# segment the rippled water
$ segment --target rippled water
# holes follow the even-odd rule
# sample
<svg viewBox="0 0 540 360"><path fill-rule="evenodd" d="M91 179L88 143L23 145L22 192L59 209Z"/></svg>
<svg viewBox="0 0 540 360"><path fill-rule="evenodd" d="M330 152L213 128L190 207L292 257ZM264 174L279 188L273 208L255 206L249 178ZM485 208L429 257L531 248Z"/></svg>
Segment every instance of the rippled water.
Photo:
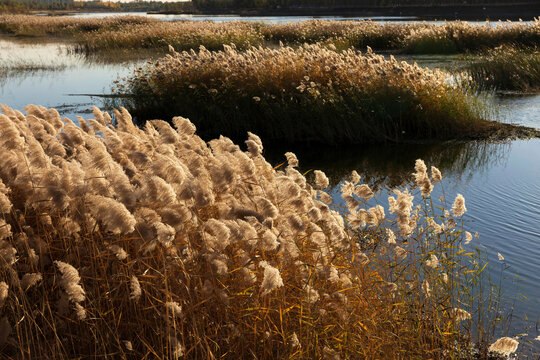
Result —
<svg viewBox="0 0 540 360"><path fill-rule="evenodd" d="M387 207L385 187L407 184L417 158L423 158L429 166L434 165L441 169L445 178L441 185L436 187L434 198L438 198L443 188L450 201L458 193L465 195L468 211L465 217L465 230L481 233L479 239L470 244L486 250L490 263L489 269L492 282L502 282L505 314L513 314L504 325L510 336L526 332L531 340L540 334L537 330L540 314L540 139L485 144L481 142L422 145L392 145L330 149L310 149L296 150L303 169L322 169L331 177L335 192L339 186L339 182L353 170L360 172L366 181L384 190L375 201ZM108 94L113 80L130 73L130 66L134 61L120 61L112 59L87 59L67 52L67 45L59 43L26 43L0 39L0 102L17 109L31 103L59 109L63 115L72 118L78 115L88 119L91 105L102 106L103 98L95 95ZM494 101L504 121L540 128L540 95L519 96L508 95L496 97ZM454 59L446 57L425 57L415 60L430 66L446 66ZM503 254L508 268L500 279L502 265L497 259L497 252ZM539 342L534 340L530 351L540 352ZM266 145L271 158L271 144ZM280 156L275 162L285 160Z"/></svg>

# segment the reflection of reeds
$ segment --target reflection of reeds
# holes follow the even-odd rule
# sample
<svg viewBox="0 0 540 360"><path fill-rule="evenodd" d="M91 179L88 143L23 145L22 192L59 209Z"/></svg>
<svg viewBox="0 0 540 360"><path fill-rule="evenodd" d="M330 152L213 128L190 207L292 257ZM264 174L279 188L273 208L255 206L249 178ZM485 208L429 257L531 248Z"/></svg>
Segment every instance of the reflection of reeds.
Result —
<svg viewBox="0 0 540 360"><path fill-rule="evenodd" d="M0 74L3 76L15 76L22 73L35 73L43 71L59 71L64 69L68 66L64 64L52 64L24 63L2 63L0 66Z"/></svg>
<svg viewBox="0 0 540 360"><path fill-rule="evenodd" d="M294 149L302 159L301 168L306 171L312 168L321 168L329 177L331 186L335 186L348 176L349 169L356 169L363 177L363 181L376 188L383 186L392 188L404 185L412 181L410 166L416 159L421 158L440 169L448 176L466 179L504 160L508 153L509 144L501 144L478 141L459 142L428 144L407 144L391 145L393 144L343 147L325 147L322 152L320 148L316 150L308 146L303 147L299 146ZM267 150L267 157L275 161L281 160L283 155L271 153ZM341 156L344 152L348 156Z"/></svg>
<svg viewBox="0 0 540 360"><path fill-rule="evenodd" d="M202 49L198 52L174 52L170 55L135 71L129 79L117 84L116 92L129 95L123 102L141 120L157 116L166 119L177 113L192 118L205 137L224 135L240 138L248 131L257 131L263 138L274 141L293 142L348 143L397 141L405 139L445 138L465 136L482 124L483 107L478 99L452 83L444 72L427 70L404 62L398 62L392 57L388 60L369 51L365 55L353 50L340 52L318 45L306 45L299 48L281 46L274 49L252 48L244 52L227 45L224 51L214 52Z"/></svg>
<svg viewBox="0 0 540 360"><path fill-rule="evenodd" d="M496 48L486 52L479 57L471 57L467 69L467 73L478 87L488 89L517 91L536 92L540 91L540 51L536 49L521 48L510 46L505 46Z"/></svg>
<svg viewBox="0 0 540 360"><path fill-rule="evenodd" d="M185 118L174 118L175 129L159 119L147 123L143 130L134 126L127 110L115 111L116 126L109 115L95 108L93 120L79 119L80 128L53 109L27 106L27 115L2 106L0 143L3 159L0 163L0 298L3 355L12 358L35 358L46 352L59 359L81 357L142 357L152 354L157 358L289 358L310 359L319 357L346 358L421 358L427 354L434 358L471 357L469 330L476 308L469 288L480 280L483 266L474 255L459 250L459 244L467 239L461 228L461 220L434 206L425 190L438 172L428 169L420 159L416 163L416 178L424 189L417 208L413 206L414 195L397 189L388 211L396 217L386 216L383 207L366 208L365 198L373 195L366 185L358 183L358 174L341 188L346 207L337 212L335 205L323 203L330 196L319 188L327 185L324 173L317 172L318 184L310 185L297 169L296 155L287 154L289 163L274 168L262 157L263 146L259 137L249 133L246 152L224 136L206 143L195 135L195 126Z"/></svg>

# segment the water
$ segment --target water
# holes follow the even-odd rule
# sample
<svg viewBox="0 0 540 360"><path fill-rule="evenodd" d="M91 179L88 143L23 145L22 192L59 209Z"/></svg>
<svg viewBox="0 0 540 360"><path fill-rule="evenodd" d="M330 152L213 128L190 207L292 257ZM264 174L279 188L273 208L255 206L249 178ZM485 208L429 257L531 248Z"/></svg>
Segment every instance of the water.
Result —
<svg viewBox="0 0 540 360"><path fill-rule="evenodd" d="M146 61L136 58L98 57L88 59L81 55L70 53L68 44L53 42L45 43L27 40L23 42L0 38L0 102L19 109L29 104L36 104L48 107L54 107L63 115L74 119L77 116L82 116L91 112L91 106L102 106L105 99L100 95L109 94L113 80L130 74L133 67Z"/></svg>
<svg viewBox="0 0 540 360"><path fill-rule="evenodd" d="M71 15L75 17L92 18L100 18L113 16L126 15L142 16L152 18L168 21L180 21L184 20L199 21L212 21L216 22L237 21L249 21L262 22L272 24L296 22L315 19L320 20L356 20L391 21L402 21L415 20L417 17L381 17L383 16L369 17L339 16L251 16L247 17L238 15L206 15L184 14L173 15L159 14L150 14L138 12L126 13L75 13Z"/></svg>
<svg viewBox="0 0 540 360"><path fill-rule="evenodd" d="M498 283L502 264L497 259L497 252L503 254L508 269L500 280L504 289L505 311L512 314L512 321L506 324L508 335L513 336L526 331L533 343L528 350L540 353L540 343L532 339L540 334L536 329L540 318L540 247L540 161L536 158L540 153L540 139L489 143L476 142L462 143L391 145L330 149L323 151L310 149L297 152L303 169L322 169L328 174L336 191L340 181L354 169L363 175L366 182L383 189L381 196L374 200L387 208L385 186L405 185L409 180L416 158L423 158L428 166L436 166L443 171L444 181L436 188L434 198L438 198L443 188L450 202L458 192L465 196L467 209L464 226L466 230L480 233L480 238L470 244L485 249L491 264L489 270L493 281ZM112 81L131 72L130 68L145 61L137 58L88 58L68 53L66 44L55 42L23 42L0 38L0 102L20 110L30 103L57 108L63 115L74 119L76 115L91 119L90 109L91 105L102 106L104 99L97 95L110 93ZM504 121L540 128L540 95L507 95L494 98ZM424 57L411 59L425 65L446 67L456 59L449 57ZM283 156L275 161L284 161Z"/></svg>
<svg viewBox="0 0 540 360"><path fill-rule="evenodd" d="M409 23L413 21L418 21L418 18L413 16L356 16L256 16L226 15L207 15L185 14L170 15L164 14L148 14L144 12L125 12L123 13L74 13L69 15L76 17L91 18L100 18L126 15L141 16L168 21L181 21L185 20L198 21L212 21L216 22L233 21L250 21L261 22L271 24L279 24L290 23L309 20L335 20L339 21L352 20L358 21L363 20L369 20L384 23L392 23L396 24L405 23ZM500 21L492 22L464 21L464 22L484 24L491 26L503 26L508 23ZM422 22L433 24L444 24L446 21L434 20L422 20ZM525 24L532 23L532 21L522 21L521 23Z"/></svg>

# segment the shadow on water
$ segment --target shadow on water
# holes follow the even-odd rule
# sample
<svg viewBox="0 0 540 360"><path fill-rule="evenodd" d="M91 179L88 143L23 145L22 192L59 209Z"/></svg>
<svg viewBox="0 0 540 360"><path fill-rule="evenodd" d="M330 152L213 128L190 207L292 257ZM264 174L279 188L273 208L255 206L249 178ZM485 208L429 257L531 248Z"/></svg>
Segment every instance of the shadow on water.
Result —
<svg viewBox="0 0 540 360"><path fill-rule="evenodd" d="M482 172L491 166L505 161L511 145L510 143L476 142L447 142L432 144L390 144L348 147L327 147L284 149L272 149L266 146L265 155L270 162L275 165L285 161L284 152L289 151L294 151L300 161L300 167L303 172L313 169L324 170L333 187L349 176L351 171L355 170L363 176L363 181L377 188L385 187L394 187L403 185L412 180L412 173L416 159L422 159L430 166L436 166L444 175L460 181L466 181L474 175Z"/></svg>

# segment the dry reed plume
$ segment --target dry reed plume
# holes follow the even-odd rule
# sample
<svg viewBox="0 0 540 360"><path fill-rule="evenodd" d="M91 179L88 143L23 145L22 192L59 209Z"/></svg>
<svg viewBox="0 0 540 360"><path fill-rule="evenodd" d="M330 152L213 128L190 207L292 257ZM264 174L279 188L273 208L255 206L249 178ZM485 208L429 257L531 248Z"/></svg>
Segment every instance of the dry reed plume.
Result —
<svg viewBox="0 0 540 360"><path fill-rule="evenodd" d="M389 201L391 218L380 205L368 208L364 202L374 194L355 171L342 185L343 209L338 213L326 191L328 180L322 171L316 172L313 186L296 168L299 159L289 152L287 164L274 169L262 156L263 146L258 136L249 133L246 152L224 136L206 143L195 134L195 126L184 117L173 118L174 128L159 119L148 122L143 129L135 127L127 110L115 111L115 126L108 114L94 108L94 120L78 119L79 127L53 109L30 105L25 114L2 105L0 143L3 159L0 165L0 280L0 338L4 357L57 359L94 356L112 358L254 358L262 359L419 358L441 358L469 351L467 329L475 310L463 290L470 286L461 282L480 273L459 247L465 236L460 228L460 220L449 213L437 215L429 204L429 181L440 181L440 172L432 168L430 177L422 160L417 160L415 177L422 193L419 205L414 207L411 192L397 190ZM464 200L458 196L454 211L459 216L465 211Z"/></svg>

